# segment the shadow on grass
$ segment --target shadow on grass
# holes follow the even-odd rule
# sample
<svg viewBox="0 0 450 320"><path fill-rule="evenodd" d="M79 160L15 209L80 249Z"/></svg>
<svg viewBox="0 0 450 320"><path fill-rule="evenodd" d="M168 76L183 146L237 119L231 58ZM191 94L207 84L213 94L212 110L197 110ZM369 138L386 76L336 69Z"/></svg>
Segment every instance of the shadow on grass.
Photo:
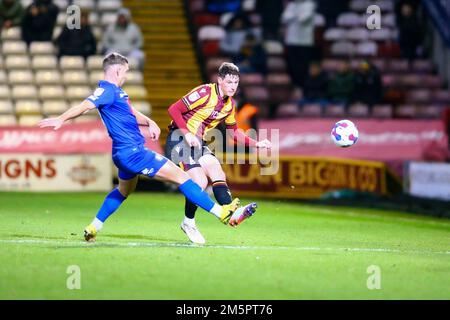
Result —
<svg viewBox="0 0 450 320"><path fill-rule="evenodd" d="M142 235L138 235L118 234L103 234L102 237L111 238L123 239L132 240L148 240L152 241L171 242L176 242L180 240L178 239L158 238L158 237Z"/></svg>

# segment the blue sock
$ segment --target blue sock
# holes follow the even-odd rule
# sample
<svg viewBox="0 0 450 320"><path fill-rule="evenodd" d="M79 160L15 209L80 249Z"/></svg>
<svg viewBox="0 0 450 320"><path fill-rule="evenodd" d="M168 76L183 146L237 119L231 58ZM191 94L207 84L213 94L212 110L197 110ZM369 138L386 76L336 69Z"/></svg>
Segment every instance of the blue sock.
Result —
<svg viewBox="0 0 450 320"><path fill-rule="evenodd" d="M103 222L113 213L114 213L126 198L121 194L117 188L113 190L106 196L106 197L101 207L96 216L96 218Z"/></svg>
<svg viewBox="0 0 450 320"><path fill-rule="evenodd" d="M193 180L190 179L185 182L179 186L179 190L183 193L185 197L195 204L199 206L205 210L209 212L214 207L215 203L211 199L207 193L200 188Z"/></svg>

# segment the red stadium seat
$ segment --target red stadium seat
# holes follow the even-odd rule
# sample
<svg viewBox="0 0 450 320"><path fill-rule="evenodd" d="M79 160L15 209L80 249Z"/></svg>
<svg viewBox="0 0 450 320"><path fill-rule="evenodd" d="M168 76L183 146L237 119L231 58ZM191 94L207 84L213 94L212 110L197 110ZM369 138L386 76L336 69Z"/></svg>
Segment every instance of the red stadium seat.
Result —
<svg viewBox="0 0 450 320"><path fill-rule="evenodd" d="M288 118L297 117L300 115L298 107L298 105L294 103L286 103L280 105L277 110L276 115L277 118Z"/></svg>
<svg viewBox="0 0 450 320"><path fill-rule="evenodd" d="M432 72L433 70L433 64L431 61L427 60L414 60L412 64L412 70L418 72Z"/></svg>
<svg viewBox="0 0 450 320"><path fill-rule="evenodd" d="M430 90L426 89L415 89L407 92L406 97L406 101L409 103L423 103L429 101L431 97L431 93Z"/></svg>
<svg viewBox="0 0 450 320"><path fill-rule="evenodd" d="M327 117L343 117L345 114L345 106L340 104L329 104L325 109L325 114L323 114Z"/></svg>
<svg viewBox="0 0 450 320"><path fill-rule="evenodd" d="M450 91L447 89L443 90L436 90L432 93L431 98L434 102L448 104L450 104Z"/></svg>
<svg viewBox="0 0 450 320"><path fill-rule="evenodd" d="M353 104L349 107L348 111L348 115L352 117L356 117L363 118L367 117L370 115L368 106L364 104L362 104L356 103L358 104Z"/></svg>
<svg viewBox="0 0 450 320"><path fill-rule="evenodd" d="M300 116L305 117L321 117L322 113L322 109L321 105L317 104L304 104L300 111Z"/></svg>
<svg viewBox="0 0 450 320"><path fill-rule="evenodd" d="M400 118L415 118L416 116L416 107L413 105L399 105L395 107L394 116Z"/></svg>
<svg viewBox="0 0 450 320"><path fill-rule="evenodd" d="M262 86L245 86L247 87L243 87L243 89L244 93L249 101L262 102L268 102L269 100L269 92L266 87Z"/></svg>
<svg viewBox="0 0 450 320"><path fill-rule="evenodd" d="M374 105L372 109L372 111L371 116L375 118L392 118L393 114L393 109L391 105Z"/></svg>
<svg viewBox="0 0 450 320"><path fill-rule="evenodd" d="M219 25L220 21L220 20L219 16L214 14L208 13L196 13L193 19L193 24L198 28L208 25Z"/></svg>
<svg viewBox="0 0 450 320"><path fill-rule="evenodd" d="M220 51L220 45L219 41L215 41L209 40L210 41L206 41L202 42L201 46L201 50L204 56L207 57L215 56L219 55Z"/></svg>
<svg viewBox="0 0 450 320"><path fill-rule="evenodd" d="M271 86L270 88L269 86L269 91L270 101L276 103L281 103L286 102L289 100L292 93L292 90L290 86Z"/></svg>
<svg viewBox="0 0 450 320"><path fill-rule="evenodd" d="M282 72L286 71L286 69L287 69L285 60L283 57L279 57L269 56L267 59L267 67L269 71Z"/></svg>
<svg viewBox="0 0 450 320"><path fill-rule="evenodd" d="M242 73L240 76L240 84L244 85L260 85L264 84L264 78L262 74L258 73Z"/></svg>
<svg viewBox="0 0 450 320"><path fill-rule="evenodd" d="M420 118L427 118L436 119L441 118L444 109L443 106L439 105L420 105L422 106L418 106L416 112L416 116Z"/></svg>
<svg viewBox="0 0 450 320"><path fill-rule="evenodd" d="M266 81L269 86L274 86L278 85L283 86L289 86L291 85L291 81L290 76L286 73L270 73L272 74L268 74L266 78Z"/></svg>

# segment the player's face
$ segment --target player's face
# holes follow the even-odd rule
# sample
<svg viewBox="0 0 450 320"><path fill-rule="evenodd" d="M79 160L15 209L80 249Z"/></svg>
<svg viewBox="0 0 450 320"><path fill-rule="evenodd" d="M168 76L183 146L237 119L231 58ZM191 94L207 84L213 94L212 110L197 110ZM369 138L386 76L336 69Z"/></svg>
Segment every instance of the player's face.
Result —
<svg viewBox="0 0 450 320"><path fill-rule="evenodd" d="M128 64L124 64L126 65L121 65L119 69L118 67L118 78L119 86L121 86L125 83L127 75L129 68Z"/></svg>
<svg viewBox="0 0 450 320"><path fill-rule="evenodd" d="M239 76L235 75L231 75L227 74L224 78L218 78L218 83L222 92L225 96L233 97L237 90L239 83Z"/></svg>

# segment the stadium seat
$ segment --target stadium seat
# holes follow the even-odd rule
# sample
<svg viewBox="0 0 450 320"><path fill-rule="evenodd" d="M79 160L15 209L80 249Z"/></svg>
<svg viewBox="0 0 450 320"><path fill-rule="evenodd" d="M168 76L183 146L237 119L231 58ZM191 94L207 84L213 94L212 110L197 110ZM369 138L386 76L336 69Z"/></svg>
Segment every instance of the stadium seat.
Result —
<svg viewBox="0 0 450 320"><path fill-rule="evenodd" d="M33 55L50 55L55 54L55 49L54 45L50 42L32 42L30 45L30 54Z"/></svg>
<svg viewBox="0 0 450 320"><path fill-rule="evenodd" d="M145 101L135 101L131 103L134 108L145 115L150 116L151 114L151 109L152 111L151 105L149 102Z"/></svg>
<svg viewBox="0 0 450 320"><path fill-rule="evenodd" d="M67 19L67 15L66 11L60 11L58 14L56 24L56 26L60 27L64 27L66 25Z"/></svg>
<svg viewBox="0 0 450 320"><path fill-rule="evenodd" d="M22 84L29 84L34 83L34 77L33 73L29 70L13 70L9 72L8 76L8 80L11 85Z"/></svg>
<svg viewBox="0 0 450 320"><path fill-rule="evenodd" d="M407 60L405 59L390 59L392 60L388 60L387 67L388 71L398 73L403 73L408 72L409 68L409 64Z"/></svg>
<svg viewBox="0 0 450 320"><path fill-rule="evenodd" d="M130 85L138 85L143 84L144 81L142 72L138 71L129 71L127 74L127 78L126 83Z"/></svg>
<svg viewBox="0 0 450 320"><path fill-rule="evenodd" d="M299 111L300 116L305 117L321 117L322 113L322 109L321 105L317 104L304 104L300 109L300 113Z"/></svg>
<svg viewBox="0 0 450 320"><path fill-rule="evenodd" d="M85 9L92 10L95 8L95 1L93 0L73 0L73 4ZM109 2L110 0L106 1L99 1L102 2Z"/></svg>
<svg viewBox="0 0 450 320"><path fill-rule="evenodd" d="M323 15L319 13L315 13L314 20L314 26L317 27L324 27L326 25L326 21L324 16Z"/></svg>
<svg viewBox="0 0 450 320"><path fill-rule="evenodd" d="M204 10L205 6L205 0L191 0L193 1L189 1L189 10L191 14L195 14Z"/></svg>
<svg viewBox="0 0 450 320"><path fill-rule="evenodd" d="M379 29L371 30L368 32L368 36L367 39L369 39L373 41L388 41L392 39L393 39L394 35L392 31L390 29L386 28L383 28Z"/></svg>
<svg viewBox="0 0 450 320"><path fill-rule="evenodd" d="M349 8L351 11L362 12L367 10L367 8L370 4L368 0L351 0L349 4Z"/></svg>
<svg viewBox="0 0 450 320"><path fill-rule="evenodd" d="M19 27L12 27L10 28L3 28L1 33L1 37L2 41L19 40L21 40L21 28Z"/></svg>
<svg viewBox="0 0 450 320"><path fill-rule="evenodd" d="M5 63L3 59L3 57L4 56L0 55L0 69L3 69L5 67Z"/></svg>
<svg viewBox="0 0 450 320"><path fill-rule="evenodd" d="M372 109L371 116L375 118L392 118L393 114L393 109L391 105L384 104L382 105L374 105Z"/></svg>
<svg viewBox="0 0 450 320"><path fill-rule="evenodd" d="M323 36L325 40L330 41L336 41L345 40L347 35L347 31L345 29L341 28L330 28L326 30Z"/></svg>
<svg viewBox="0 0 450 320"><path fill-rule="evenodd" d="M19 117L18 118L18 124L21 126L37 126L37 123L44 118L40 115L23 115Z"/></svg>
<svg viewBox="0 0 450 320"><path fill-rule="evenodd" d="M357 103L350 105L348 109L348 116L359 118L362 118L369 117L370 113L369 111L369 107L365 104Z"/></svg>
<svg viewBox="0 0 450 320"><path fill-rule="evenodd" d="M260 85L264 83L264 78L262 74L258 73L242 73L240 76L240 83L242 86L251 85Z"/></svg>
<svg viewBox="0 0 450 320"><path fill-rule="evenodd" d="M341 60L337 59L325 59L323 60L322 61L322 69L327 72L334 72L338 70L341 62Z"/></svg>
<svg viewBox="0 0 450 320"><path fill-rule="evenodd" d="M78 70L83 69L84 67L85 62L83 57L79 56L62 56L60 59L59 64L62 71L67 70L73 69Z"/></svg>
<svg viewBox="0 0 450 320"><path fill-rule="evenodd" d="M64 112L69 109L69 105L66 100L44 100L42 104L42 112L47 116L51 115L52 114L58 114L58 115Z"/></svg>
<svg viewBox="0 0 450 320"><path fill-rule="evenodd" d="M392 28L396 26L396 21L395 14L393 13L384 13L386 14L382 14L381 19L382 30L384 27L388 27Z"/></svg>
<svg viewBox="0 0 450 320"><path fill-rule="evenodd" d="M250 14L249 15L249 21L250 21L252 25L256 27L255 30L256 31L261 24L262 22L262 18L260 14L258 13L252 13Z"/></svg>
<svg viewBox="0 0 450 320"><path fill-rule="evenodd" d="M446 90L435 90L432 94L432 100L437 103L439 103L450 104L450 92L447 88Z"/></svg>
<svg viewBox="0 0 450 320"><path fill-rule="evenodd" d="M286 73L271 73L267 75L266 80L267 85L272 86L276 85L283 86L289 86L291 85L291 81L290 76Z"/></svg>
<svg viewBox="0 0 450 320"><path fill-rule="evenodd" d="M356 46L355 51L356 55L361 56L376 56L377 54L377 46L376 42L370 41L362 41L364 42L359 42Z"/></svg>
<svg viewBox="0 0 450 320"><path fill-rule="evenodd" d="M4 70L0 69L0 85L7 84L8 80L6 73Z"/></svg>
<svg viewBox="0 0 450 320"><path fill-rule="evenodd" d="M357 13L351 12L344 12L346 13L341 13L337 18L337 25L340 27L356 27L360 25L361 25L361 17Z"/></svg>
<svg viewBox="0 0 450 320"><path fill-rule="evenodd" d="M22 55L17 56L15 55L11 55L6 57L5 62L6 69L12 70L15 69L29 69L30 67L30 59L28 56Z"/></svg>
<svg viewBox="0 0 450 320"><path fill-rule="evenodd" d="M287 118L298 117L300 114L299 109L297 104L293 103L285 103L280 105L279 105L276 112L276 117L279 118Z"/></svg>
<svg viewBox="0 0 450 320"><path fill-rule="evenodd" d="M59 70L55 69L56 70L38 70L35 74L35 82L40 85L49 84L61 84L62 80Z"/></svg>
<svg viewBox="0 0 450 320"><path fill-rule="evenodd" d="M54 41L58 38L61 33L63 28L60 26L55 26L53 30L52 37L52 41Z"/></svg>
<svg viewBox="0 0 450 320"><path fill-rule="evenodd" d="M102 65L104 57L99 55L94 55L96 56L89 56L87 59L87 66L88 70L103 70L103 65Z"/></svg>
<svg viewBox="0 0 450 320"><path fill-rule="evenodd" d="M218 26L211 25L207 25L200 28L198 32L198 40L200 41L213 40L219 41L223 39L226 35L225 31L222 27Z"/></svg>
<svg viewBox="0 0 450 320"><path fill-rule="evenodd" d="M219 41L215 40L211 40L213 41L203 41L201 44L201 50L202 54L206 57L210 57L219 55L220 51L220 46Z"/></svg>
<svg viewBox="0 0 450 320"><path fill-rule="evenodd" d="M419 118L438 119L442 117L442 113L444 108L440 105L421 105L416 108L416 116Z"/></svg>
<svg viewBox="0 0 450 320"><path fill-rule="evenodd" d="M220 18L218 15L210 13L197 13L193 18L193 23L196 28L201 28L204 26L219 26L220 22Z"/></svg>
<svg viewBox="0 0 450 320"><path fill-rule="evenodd" d="M69 1L71 0L53 0L53 3L61 10L59 11L65 10L69 5Z"/></svg>
<svg viewBox="0 0 450 320"><path fill-rule="evenodd" d="M269 56L267 59L267 68L269 71L270 72L285 72L287 69L286 63L285 59L281 57Z"/></svg>
<svg viewBox="0 0 450 320"><path fill-rule="evenodd" d="M355 51L355 47L353 43L346 41L340 41L332 44L331 49L331 54L337 56L349 56L353 55Z"/></svg>
<svg viewBox="0 0 450 320"><path fill-rule="evenodd" d="M42 107L40 102L38 100L34 99L30 99L28 100L16 100L15 105L15 112L17 116L21 115L30 114L41 115L42 111Z"/></svg>
<svg viewBox="0 0 450 320"><path fill-rule="evenodd" d="M390 0L380 0L376 2L376 6L377 4L380 8L382 12L392 12L394 9L394 2Z"/></svg>
<svg viewBox="0 0 450 320"><path fill-rule="evenodd" d="M424 81L423 80L419 75L415 74L403 74L405 75L400 75L399 77L401 85L405 87L417 87L425 85Z"/></svg>
<svg viewBox="0 0 450 320"><path fill-rule="evenodd" d="M1 85L0 83L0 99L9 99L11 95L10 89L8 85Z"/></svg>
<svg viewBox="0 0 450 320"><path fill-rule="evenodd" d="M425 103L430 100L431 96L431 94L430 90L426 89L412 89L414 90L409 90L406 95L406 102L409 103Z"/></svg>
<svg viewBox="0 0 450 320"><path fill-rule="evenodd" d="M346 35L346 39L352 41L362 41L368 39L369 37L370 32L365 28L361 28L360 27L356 28L353 28L348 31Z"/></svg>
<svg viewBox="0 0 450 320"><path fill-rule="evenodd" d="M12 55L16 56L21 55L27 55L28 53L26 43L22 41L7 41L3 43L2 47L2 51L3 55L7 57Z"/></svg>
<svg viewBox="0 0 450 320"><path fill-rule="evenodd" d="M0 115L0 125L1 127L8 126L13 126L17 125L17 120L15 116L13 115Z"/></svg>
<svg viewBox="0 0 450 320"><path fill-rule="evenodd" d="M120 0L111 0L107 1L98 1L97 4L97 10L101 12L109 11L113 12L117 12L118 9L122 7L122 1Z"/></svg>
<svg viewBox="0 0 450 320"><path fill-rule="evenodd" d="M41 55L37 56L33 56L32 61L32 68L35 70L47 70L56 69L58 65L56 56L52 55Z"/></svg>
<svg viewBox="0 0 450 320"><path fill-rule="evenodd" d="M267 55L271 56L276 55L283 55L284 53L284 48L282 43L276 40L266 40L265 42L264 40L263 46L267 54Z"/></svg>
<svg viewBox="0 0 450 320"><path fill-rule="evenodd" d="M102 27L94 26L92 29L92 31L97 42L97 48L102 45L101 42L103 34L103 29ZM99 52L101 52L101 48L100 50L96 50Z"/></svg>
<svg viewBox="0 0 450 320"><path fill-rule="evenodd" d="M414 60L412 64L412 70L416 72L418 72L431 73L433 70L433 63L429 60Z"/></svg>
<svg viewBox="0 0 450 320"><path fill-rule="evenodd" d="M422 85L427 88L440 88L442 85L442 80L439 75L433 75L430 74L426 75L421 75L421 80L422 78L421 85Z"/></svg>
<svg viewBox="0 0 450 320"><path fill-rule="evenodd" d="M117 18L117 13L115 12L104 12L101 17L100 19L100 23L103 28L105 28L115 23Z"/></svg>
<svg viewBox="0 0 450 320"><path fill-rule="evenodd" d="M63 71L62 76L63 81L64 85L68 86L80 84L87 84L88 82L88 76L86 72L82 70L74 71L70 70L72 71Z"/></svg>
<svg viewBox="0 0 450 320"><path fill-rule="evenodd" d="M39 87L39 97L41 100L54 99L63 99L65 98L65 94L64 89L62 85L44 85Z"/></svg>
<svg viewBox="0 0 450 320"><path fill-rule="evenodd" d="M127 85L124 87L124 91L134 100L145 100L148 96L148 94L146 88L142 85Z"/></svg>
<svg viewBox="0 0 450 320"><path fill-rule="evenodd" d="M345 114L345 106L340 104L330 104L326 106L324 114L325 117L343 117Z"/></svg>
<svg viewBox="0 0 450 320"><path fill-rule="evenodd" d="M17 86L12 86L12 96L15 100L22 99L36 99L38 91L34 85L15 85Z"/></svg>
<svg viewBox="0 0 450 320"><path fill-rule="evenodd" d="M243 88L244 93L247 98L249 101L262 102L268 102L269 100L269 93L266 87L262 86L248 86Z"/></svg>
<svg viewBox="0 0 450 320"><path fill-rule="evenodd" d="M89 75L89 84L92 86L97 86L98 82L103 78L103 71L92 71Z"/></svg>
<svg viewBox="0 0 450 320"><path fill-rule="evenodd" d="M251 12L255 10L256 8L256 1L254 0L243 0L241 6L242 10L246 12Z"/></svg>
<svg viewBox="0 0 450 320"><path fill-rule="evenodd" d="M413 105L398 105L397 107L396 105L394 112L394 116L400 118L414 118L416 115L416 107Z"/></svg>
<svg viewBox="0 0 450 320"><path fill-rule="evenodd" d="M268 87L269 93L269 101L276 104L286 102L289 98L290 97L292 92L292 88L289 86L270 86Z"/></svg>
<svg viewBox="0 0 450 320"><path fill-rule="evenodd" d="M92 93L92 89L89 86L85 85L73 85L66 87L66 91L65 89L66 94L65 95L67 99L72 101L77 100L81 100L78 102L80 102L86 98Z"/></svg>
<svg viewBox="0 0 450 320"><path fill-rule="evenodd" d="M13 114L14 110L12 101L8 99L9 100L4 99L0 99L0 114Z"/></svg>

